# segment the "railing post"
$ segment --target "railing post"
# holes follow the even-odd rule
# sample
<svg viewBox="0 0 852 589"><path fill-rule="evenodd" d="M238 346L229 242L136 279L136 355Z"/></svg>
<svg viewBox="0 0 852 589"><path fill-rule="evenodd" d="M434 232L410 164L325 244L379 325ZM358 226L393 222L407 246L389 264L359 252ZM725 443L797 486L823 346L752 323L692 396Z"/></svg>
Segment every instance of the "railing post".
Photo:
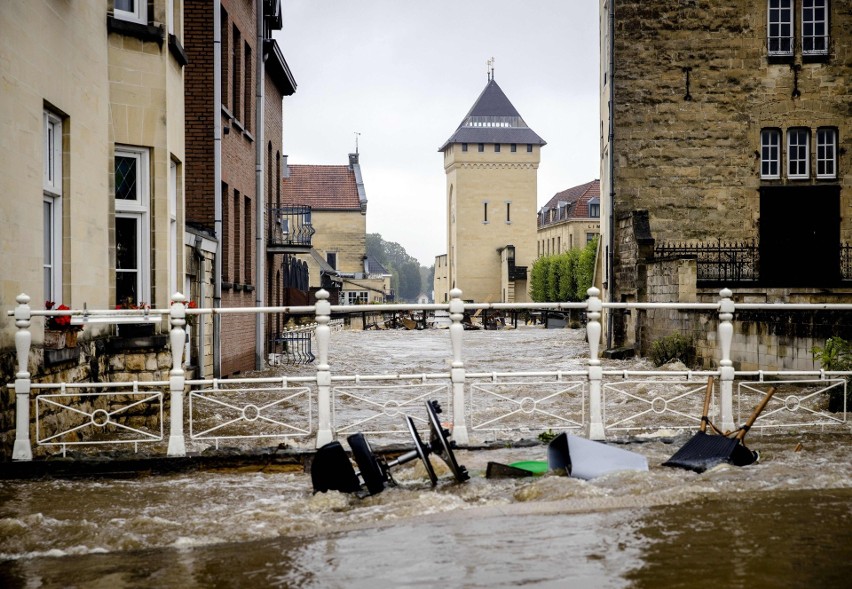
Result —
<svg viewBox="0 0 852 589"><path fill-rule="evenodd" d="M328 359L330 336L330 328L328 324L330 320L330 304L328 300L329 292L321 288L316 294L317 302L315 306L316 320L317 325L316 330L318 362L317 368L318 412L318 427L316 444L318 448L334 440L331 424L331 377Z"/></svg>
<svg viewBox="0 0 852 589"><path fill-rule="evenodd" d="M15 309L15 324L18 329L15 336L18 369L16 373L15 387L16 401L16 434L12 456L13 460L31 461L33 456L31 441L29 436L30 418L30 407L31 375L28 369L28 361L32 338L30 330L31 320L30 297L25 294L20 294L15 298L18 304Z"/></svg>
<svg viewBox="0 0 852 589"><path fill-rule="evenodd" d="M587 303L587 335L589 346L588 376L589 382L589 407L590 417L588 431L588 438L592 440L605 440L605 434L602 416L602 368L599 356L599 348L602 328L600 322L602 307L599 289L593 287L587 290L589 297Z"/></svg>
<svg viewBox="0 0 852 589"><path fill-rule="evenodd" d="M167 455L172 456L186 456L183 402L185 383L185 373L183 369L183 353L186 342L186 333L184 329L186 315L185 310L185 296L177 292L172 295L169 315L171 328L170 333L170 344L172 359L169 382L170 394L170 431Z"/></svg>
<svg viewBox="0 0 852 589"><path fill-rule="evenodd" d="M464 304L461 298L462 290L455 288L450 291L449 313L452 324L449 329L453 356L451 367L451 378L453 394L453 429L452 434L454 441L460 444L469 444L469 434L466 424L466 418L464 397L465 387L465 370L462 355L462 336L464 329L462 323L464 316Z"/></svg>
<svg viewBox="0 0 852 589"><path fill-rule="evenodd" d="M720 414L721 430L726 431L734 431L735 427L733 419L733 383L735 376L735 370L730 357L733 335L733 329L732 320L735 309L735 305L731 297L733 292L727 288L720 290L719 324L718 329L721 354L720 365Z"/></svg>

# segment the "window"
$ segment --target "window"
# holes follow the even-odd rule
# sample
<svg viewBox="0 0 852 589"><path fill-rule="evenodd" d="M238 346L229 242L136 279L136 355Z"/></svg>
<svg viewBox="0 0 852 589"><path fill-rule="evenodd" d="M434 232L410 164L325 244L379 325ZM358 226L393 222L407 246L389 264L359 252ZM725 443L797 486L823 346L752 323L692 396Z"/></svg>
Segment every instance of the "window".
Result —
<svg viewBox="0 0 852 589"><path fill-rule="evenodd" d="M62 123L59 117L48 111L43 111L44 132L43 218L43 277L44 299L57 302L61 299L62 279L61 265L62 235Z"/></svg>
<svg viewBox="0 0 852 589"><path fill-rule="evenodd" d="M817 171L816 178L828 179L832 179L836 178L836 171L837 133L835 129L829 128L821 128L817 130L816 161Z"/></svg>
<svg viewBox="0 0 852 589"><path fill-rule="evenodd" d="M244 118L243 116L245 130L250 133L251 131L252 110L251 106L252 102L252 95L254 90L252 87L252 49L246 41L244 49L244 70L245 74L244 95Z"/></svg>
<svg viewBox="0 0 852 589"><path fill-rule="evenodd" d="M326 260L329 265L332 269L337 270L337 252L326 252Z"/></svg>
<svg viewBox="0 0 852 589"><path fill-rule="evenodd" d="M533 152L533 148L532 144L527 144L527 151L528 153L532 153Z"/></svg>
<svg viewBox="0 0 852 589"><path fill-rule="evenodd" d="M232 96L232 104L233 108L232 113L235 119L242 120L241 105L241 69L242 65L241 58L241 50L242 44L240 31L235 24L233 27L232 50L232 70L231 74Z"/></svg>
<svg viewBox="0 0 852 589"><path fill-rule="evenodd" d="M598 198L594 198L589 201L588 206L588 214L590 218L600 218L600 202Z"/></svg>
<svg viewBox="0 0 852 589"><path fill-rule="evenodd" d="M495 143L494 148L495 153L499 153L501 150L501 146L500 144L496 144Z"/></svg>
<svg viewBox="0 0 852 589"><path fill-rule="evenodd" d="M369 300L367 291L342 291L343 298L343 305L359 305L368 304Z"/></svg>
<svg viewBox="0 0 852 589"><path fill-rule="evenodd" d="M586 235L586 244L591 243L596 238L597 234L591 232L587 232Z"/></svg>
<svg viewBox="0 0 852 589"><path fill-rule="evenodd" d="M780 178L780 131L777 129L763 129L761 132L761 169L760 176L764 179L776 179Z"/></svg>
<svg viewBox="0 0 852 589"><path fill-rule="evenodd" d="M114 0L114 17L118 19L143 24L147 24L147 0Z"/></svg>
<svg viewBox="0 0 852 589"><path fill-rule="evenodd" d="M466 143L462 143L462 152L467 152L468 150L468 144Z"/></svg>
<svg viewBox="0 0 852 589"><path fill-rule="evenodd" d="M222 107L227 109L229 104L228 96L229 84L229 49L230 45L229 40L229 34L230 28L228 24L228 12L221 6L220 13L221 17L220 21L220 25L222 68L220 83L221 97Z"/></svg>
<svg viewBox="0 0 852 589"><path fill-rule="evenodd" d="M769 55L782 56L793 55L793 0L768 0L768 17L767 38Z"/></svg>
<svg viewBox="0 0 852 589"><path fill-rule="evenodd" d="M788 161L787 176L794 179L809 178L809 129L795 128L787 131L787 153Z"/></svg>
<svg viewBox="0 0 852 589"><path fill-rule="evenodd" d="M233 216L232 220L233 242L232 248L233 254L233 268L232 277L234 283L240 283L240 270L242 266L242 256L246 254L241 246L241 236L242 218L240 212L242 201L239 190L234 189L233 196Z"/></svg>
<svg viewBox="0 0 852 589"><path fill-rule="evenodd" d="M504 204L506 204L506 217L505 221L507 224L511 224L511 203L512 202L508 201Z"/></svg>
<svg viewBox="0 0 852 589"><path fill-rule="evenodd" d="M828 0L802 0L802 53L813 55L825 55L828 51Z"/></svg>
<svg viewBox="0 0 852 589"><path fill-rule="evenodd" d="M510 145L510 150L513 154L514 153L517 151L517 144L513 143L511 144Z"/></svg>
<svg viewBox="0 0 852 589"><path fill-rule="evenodd" d="M484 145L483 143L479 143L478 146L478 152L484 152Z"/></svg>
<svg viewBox="0 0 852 589"><path fill-rule="evenodd" d="M115 240L116 244L115 265L116 302L138 304L142 302L150 302L150 232L148 211L149 203L149 157L148 150L140 148L121 147L115 149Z"/></svg>
<svg viewBox="0 0 852 589"><path fill-rule="evenodd" d="M487 224L488 222L488 202L484 200L483 205L483 223Z"/></svg>
<svg viewBox="0 0 852 589"><path fill-rule="evenodd" d="M250 196L244 196L244 200L243 217L244 221L243 240L243 282L246 284L252 284L252 263L253 259L252 244L252 201Z"/></svg>

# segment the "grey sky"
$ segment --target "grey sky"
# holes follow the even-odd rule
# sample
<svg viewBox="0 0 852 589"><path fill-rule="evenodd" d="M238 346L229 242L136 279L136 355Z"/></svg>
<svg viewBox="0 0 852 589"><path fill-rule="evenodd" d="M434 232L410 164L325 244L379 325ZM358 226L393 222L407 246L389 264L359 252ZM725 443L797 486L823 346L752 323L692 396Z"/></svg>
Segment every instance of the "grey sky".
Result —
<svg viewBox="0 0 852 589"><path fill-rule="evenodd" d="M284 0L284 29L276 36L298 84L297 93L284 100L284 150L291 164L344 164L355 145L355 132L359 132L359 153L368 201L367 229L401 245L424 265L433 265L435 256L446 252L445 181L442 155L436 150L451 136L486 84L486 61L495 57L495 78L530 127L546 140L538 176L538 206L562 190L599 177L598 69L598 2L594 0Z"/></svg>

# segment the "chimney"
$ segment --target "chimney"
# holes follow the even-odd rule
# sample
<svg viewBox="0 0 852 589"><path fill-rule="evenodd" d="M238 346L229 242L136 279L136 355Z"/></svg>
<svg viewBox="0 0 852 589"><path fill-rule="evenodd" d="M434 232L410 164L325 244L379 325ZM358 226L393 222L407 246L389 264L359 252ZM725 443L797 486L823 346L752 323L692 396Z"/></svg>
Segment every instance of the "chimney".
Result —
<svg viewBox="0 0 852 589"><path fill-rule="evenodd" d="M288 155L281 155L282 165L282 179L288 179L290 176L290 170L288 164Z"/></svg>
<svg viewBox="0 0 852 589"><path fill-rule="evenodd" d="M349 156L349 165L350 169L353 169L353 165L354 166L359 164L359 155L356 151L356 153L350 153Z"/></svg>

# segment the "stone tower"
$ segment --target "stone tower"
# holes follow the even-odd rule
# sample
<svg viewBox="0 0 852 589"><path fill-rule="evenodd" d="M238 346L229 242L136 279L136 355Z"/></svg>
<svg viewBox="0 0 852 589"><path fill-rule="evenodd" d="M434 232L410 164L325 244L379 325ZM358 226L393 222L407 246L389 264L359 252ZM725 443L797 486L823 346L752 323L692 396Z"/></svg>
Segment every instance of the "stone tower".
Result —
<svg viewBox="0 0 852 589"><path fill-rule="evenodd" d="M452 136L439 149L444 155L444 165L447 181L447 278L435 293L436 302L446 301L447 289L462 288L464 299L479 302L528 302L528 268L536 258L537 202L537 171L540 160L540 149L546 142L530 129L494 79L492 71L489 75L487 85Z"/></svg>

